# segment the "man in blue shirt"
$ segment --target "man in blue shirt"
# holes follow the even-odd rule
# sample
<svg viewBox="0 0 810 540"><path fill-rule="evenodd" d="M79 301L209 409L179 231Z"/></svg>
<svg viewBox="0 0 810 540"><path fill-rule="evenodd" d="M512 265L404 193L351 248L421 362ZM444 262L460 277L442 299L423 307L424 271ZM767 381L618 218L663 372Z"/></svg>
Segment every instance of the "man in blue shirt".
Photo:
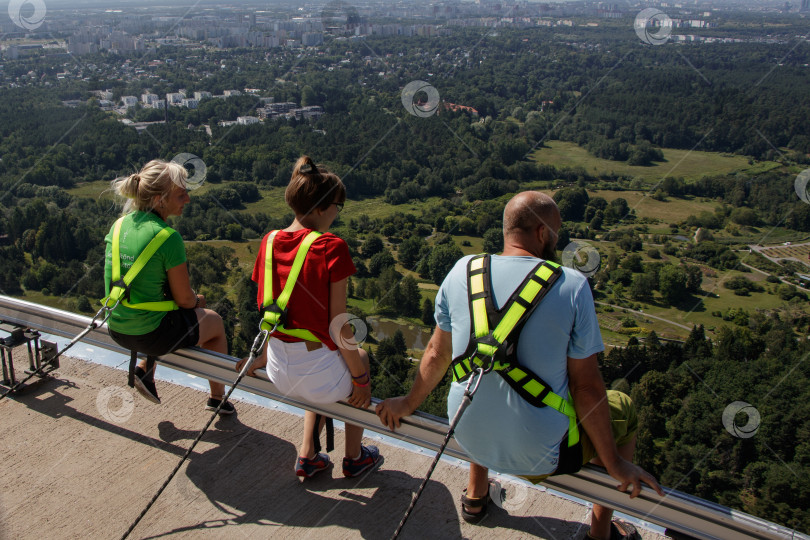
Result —
<svg viewBox="0 0 810 540"><path fill-rule="evenodd" d="M632 463L637 420L629 397L617 392L606 392L595 356L604 349L591 293L585 277L574 269L562 268L563 272L526 322L518 340L517 355L518 362L540 376L557 395L565 397L570 391L579 421L584 430L581 434L584 460L604 466L610 475L620 482L618 489L624 492L632 484L631 498L639 495L643 481L663 496L663 491L651 475ZM535 407L522 398L502 377L492 373L483 377L475 398L462 417L455 431L456 441L477 463L471 463L469 484L462 502L462 515L467 521L476 522L483 516L488 500L488 468L525 477L534 482L541 481L557 469L561 442L567 443L568 417L552 407ZM437 326L423 356L414 385L407 396L388 399L378 405L377 412L382 422L392 430L399 426L399 419L413 413L444 376L452 359L464 354L470 339L471 326L467 285L468 256L458 261L443 282L436 299L435 317ZM553 199L539 192L525 192L512 197L504 211L504 250L502 256L492 256L491 269L493 304L497 307L504 305L529 272L541 261L554 258L561 216ZM594 504L589 537L600 540L634 537L619 529L623 524L611 524L613 510ZM448 416L453 417L464 394L464 384L453 381L448 398Z"/></svg>

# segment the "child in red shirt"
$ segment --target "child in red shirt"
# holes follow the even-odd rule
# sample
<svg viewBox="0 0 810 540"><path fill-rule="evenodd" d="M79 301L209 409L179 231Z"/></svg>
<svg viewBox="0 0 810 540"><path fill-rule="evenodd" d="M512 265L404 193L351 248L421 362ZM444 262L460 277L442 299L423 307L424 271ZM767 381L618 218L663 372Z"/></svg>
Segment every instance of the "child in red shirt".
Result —
<svg viewBox="0 0 810 540"><path fill-rule="evenodd" d="M266 366L268 376L280 392L315 403L333 403L341 399L358 408L367 408L371 402L371 393L368 354L356 345L349 324L339 324L345 318L348 277L356 272L345 241L327 232L343 206L346 196L345 186L337 176L324 168L316 166L309 157L303 156L296 162L291 179L285 193L285 200L295 213L295 219L288 228L267 235L263 239L251 277L259 286L258 299L259 308L263 309L265 272L272 272L272 288L274 300L278 298L288 278L297 252L304 239L313 231L323 233L311 244L289 299L284 329L307 330L311 333L310 339L293 336L278 330L271 335L263 355L256 359L251 371ZM343 470L344 476L358 476L376 464L380 457L377 447L361 445L364 428L346 423L345 452ZM323 422L315 429L317 414L306 410L304 420L304 435L295 469L298 476L309 477L330 466L328 454L316 452L315 434L323 428ZM272 268L265 268L267 250L272 245ZM244 361L237 365L238 372Z"/></svg>

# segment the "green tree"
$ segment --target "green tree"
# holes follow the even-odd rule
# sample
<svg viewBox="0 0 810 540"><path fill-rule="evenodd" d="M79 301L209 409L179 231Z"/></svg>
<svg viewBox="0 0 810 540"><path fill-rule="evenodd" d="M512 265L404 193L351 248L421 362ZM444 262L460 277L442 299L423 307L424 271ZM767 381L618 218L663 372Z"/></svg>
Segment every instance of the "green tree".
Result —
<svg viewBox="0 0 810 540"><path fill-rule="evenodd" d="M686 287L688 291L694 293L699 293L702 282L703 275L701 270L699 266L693 265L687 265L685 269L687 274L687 280Z"/></svg>
<svg viewBox="0 0 810 540"><path fill-rule="evenodd" d="M398 247L397 254L399 261L405 268L413 270L419 260L423 248L427 245L424 239L416 234L405 239Z"/></svg>
<svg viewBox="0 0 810 540"><path fill-rule="evenodd" d="M643 301L648 301L652 300L654 291L656 286L655 278L652 274L645 273L635 274L632 279L632 283L630 289L630 294L633 299Z"/></svg>
<svg viewBox="0 0 810 540"><path fill-rule="evenodd" d="M431 301L427 298L425 298L422 304L422 312L421 319L424 324L431 327L435 325L434 314L434 309Z"/></svg>
<svg viewBox="0 0 810 540"><path fill-rule="evenodd" d="M463 255L462 251L456 244L451 242L436 246L429 256L428 263L429 275L435 284L439 285L443 281L447 274L455 264Z"/></svg>
<svg viewBox="0 0 810 540"><path fill-rule="evenodd" d="M687 293L687 282L688 278L687 274L681 267L668 264L662 267L659 276L659 290L667 303L674 305L686 297Z"/></svg>
<svg viewBox="0 0 810 540"><path fill-rule="evenodd" d="M85 313L92 313L93 309L90 302L86 296L80 296L77 301L77 305L76 306L78 311Z"/></svg>
<svg viewBox="0 0 810 540"><path fill-rule="evenodd" d="M593 230L601 230L604 219L604 212L601 210L597 210L592 218L589 223L589 228Z"/></svg>
<svg viewBox="0 0 810 540"><path fill-rule="evenodd" d="M231 223L226 226L225 231L225 239L238 242L242 240L242 235L243 231L241 226L235 223Z"/></svg>
<svg viewBox="0 0 810 540"><path fill-rule="evenodd" d="M417 281L412 276L408 275L401 282L400 287L402 298L401 313L406 316L415 316L419 315L421 294L420 293Z"/></svg>
<svg viewBox="0 0 810 540"><path fill-rule="evenodd" d="M393 267L396 262L392 254L386 249L377 253L373 256L371 258L368 265L368 272L373 277L379 276L384 269L389 267Z"/></svg>
<svg viewBox="0 0 810 540"><path fill-rule="evenodd" d="M319 103L317 94L310 85L305 85L301 91L301 106L307 106L318 105Z"/></svg>
<svg viewBox="0 0 810 540"><path fill-rule="evenodd" d="M755 226L759 224L760 220L755 210L745 207L740 207L733 210L730 216L731 221L737 224L745 226Z"/></svg>
<svg viewBox="0 0 810 540"><path fill-rule="evenodd" d="M374 234L370 234L363 243L361 247L362 252L364 257L368 258L382 251L384 248L383 239L379 236Z"/></svg>
<svg viewBox="0 0 810 540"><path fill-rule="evenodd" d="M503 231L499 228L491 228L486 231L483 236L483 251L486 253L495 254L503 251Z"/></svg>
<svg viewBox="0 0 810 540"><path fill-rule="evenodd" d="M578 188L563 188L554 193L553 197L558 206L563 221L582 221L585 209L589 200L589 196L584 188L576 187Z"/></svg>

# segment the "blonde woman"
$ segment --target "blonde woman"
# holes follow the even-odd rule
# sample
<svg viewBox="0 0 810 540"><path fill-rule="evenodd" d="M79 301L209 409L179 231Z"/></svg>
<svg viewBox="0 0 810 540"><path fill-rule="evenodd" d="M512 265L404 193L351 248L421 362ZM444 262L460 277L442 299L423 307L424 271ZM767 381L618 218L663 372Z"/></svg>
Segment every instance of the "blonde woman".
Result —
<svg viewBox="0 0 810 540"><path fill-rule="evenodd" d="M193 346L228 354L223 321L217 313L206 308L205 297L191 289L185 249L181 236L167 225L168 216L181 216L184 205L190 201L187 191L187 171L179 164L152 159L138 173L113 181L114 192L126 200L121 218L106 237L105 288L108 295L117 282L112 277L123 278L151 242L159 237L163 241L133 278L121 304L114 310L108 322L109 333L118 344L130 350L147 355L147 359L141 359L134 371L134 384L139 393L152 402L160 404L154 381L154 358L182 348ZM225 396L224 384L210 381L211 393L205 408L214 411ZM232 414L236 409L228 402L224 402L219 414ZM117 251L117 262L112 258Z"/></svg>

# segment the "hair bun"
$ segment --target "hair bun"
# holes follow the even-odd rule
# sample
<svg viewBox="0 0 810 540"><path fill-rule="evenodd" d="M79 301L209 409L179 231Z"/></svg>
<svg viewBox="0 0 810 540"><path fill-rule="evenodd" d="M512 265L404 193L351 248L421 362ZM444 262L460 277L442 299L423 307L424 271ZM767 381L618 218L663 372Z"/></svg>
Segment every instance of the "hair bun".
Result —
<svg viewBox="0 0 810 540"><path fill-rule="evenodd" d="M299 171L300 172L306 174L316 172L315 167L311 160L307 160L305 163L300 166Z"/></svg>

